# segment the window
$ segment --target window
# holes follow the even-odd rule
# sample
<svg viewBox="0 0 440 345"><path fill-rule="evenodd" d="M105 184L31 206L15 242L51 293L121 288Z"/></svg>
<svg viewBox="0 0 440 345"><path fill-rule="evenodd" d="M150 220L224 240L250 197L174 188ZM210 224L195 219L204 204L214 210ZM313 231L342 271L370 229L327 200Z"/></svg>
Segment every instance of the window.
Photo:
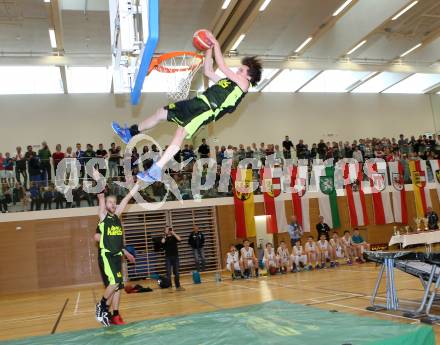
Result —
<svg viewBox="0 0 440 345"><path fill-rule="evenodd" d="M0 94L40 94L63 93L62 82L60 72L58 67L46 66L0 66Z"/></svg>
<svg viewBox="0 0 440 345"><path fill-rule="evenodd" d="M326 70L319 75L304 87L299 90L301 92L346 92L356 83L360 81L365 77L372 73L368 71L358 71L336 70Z"/></svg>
<svg viewBox="0 0 440 345"><path fill-rule="evenodd" d="M280 74L273 79L267 86L263 88L262 92L295 92L304 85L308 81L319 73L319 70L283 70Z"/></svg>
<svg viewBox="0 0 440 345"><path fill-rule="evenodd" d="M66 69L68 92L71 93L109 93L111 88L112 74L112 67L67 67Z"/></svg>
<svg viewBox="0 0 440 345"><path fill-rule="evenodd" d="M416 73L388 89L383 92L386 93L424 93L428 89L437 84L440 83L440 74L434 74Z"/></svg>
<svg viewBox="0 0 440 345"><path fill-rule="evenodd" d="M382 72L359 86L352 91L354 93L378 93L384 90L394 84L405 78L409 74L405 73Z"/></svg>

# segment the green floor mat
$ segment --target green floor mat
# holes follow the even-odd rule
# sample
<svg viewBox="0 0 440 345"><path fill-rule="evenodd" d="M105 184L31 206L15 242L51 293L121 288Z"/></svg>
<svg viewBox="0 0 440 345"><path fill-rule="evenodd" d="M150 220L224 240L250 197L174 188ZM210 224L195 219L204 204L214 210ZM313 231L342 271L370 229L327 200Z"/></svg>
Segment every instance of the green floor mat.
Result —
<svg viewBox="0 0 440 345"><path fill-rule="evenodd" d="M432 327L391 322L367 317L361 317L339 312L332 312L316 308L293 304L282 301L273 301L266 303L231 309L225 309L214 312L194 314L185 316L136 322L123 326L79 331L5 342L0 342L0 344L23 345L63 345L76 344L87 345L92 344L101 345L138 345L142 344L169 345L207 345L256 344L324 345L435 345L435 337Z"/></svg>

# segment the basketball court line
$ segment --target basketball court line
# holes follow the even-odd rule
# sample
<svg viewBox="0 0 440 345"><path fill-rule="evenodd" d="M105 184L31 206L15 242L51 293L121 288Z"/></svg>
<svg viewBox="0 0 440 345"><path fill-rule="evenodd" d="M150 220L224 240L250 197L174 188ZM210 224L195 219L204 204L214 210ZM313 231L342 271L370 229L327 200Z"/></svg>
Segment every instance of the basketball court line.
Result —
<svg viewBox="0 0 440 345"><path fill-rule="evenodd" d="M73 313L73 315L76 315L78 312L79 304L81 293L82 292L78 292L78 293L75 306Z"/></svg>
<svg viewBox="0 0 440 345"><path fill-rule="evenodd" d="M364 296L361 295L357 296L350 296L335 298L321 301L317 299L312 299L312 298L310 299L315 301L314 302L303 304L307 306L308 306L320 304L323 304L331 302L339 301L357 298L362 297Z"/></svg>
<svg viewBox="0 0 440 345"><path fill-rule="evenodd" d="M65 309L68 303L69 299L67 298L62 308L54 325L50 334L54 334L55 333L61 319Z"/></svg>

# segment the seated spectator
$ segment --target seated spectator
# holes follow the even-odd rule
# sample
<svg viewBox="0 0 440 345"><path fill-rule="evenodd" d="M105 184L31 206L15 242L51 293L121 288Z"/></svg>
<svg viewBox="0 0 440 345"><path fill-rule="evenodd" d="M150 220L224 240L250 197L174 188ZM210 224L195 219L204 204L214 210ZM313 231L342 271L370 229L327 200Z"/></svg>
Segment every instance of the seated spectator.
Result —
<svg viewBox="0 0 440 345"><path fill-rule="evenodd" d="M277 249L277 255L278 267L279 267L282 274L286 274L289 269L291 265L290 264L290 254L285 242L281 240L280 245Z"/></svg>
<svg viewBox="0 0 440 345"><path fill-rule="evenodd" d="M230 245L230 251L227 253L226 258L226 264L227 270L232 273L231 274L233 280L237 278L239 275L242 279L243 277L243 268L240 261L238 252L235 246L236 245Z"/></svg>
<svg viewBox="0 0 440 345"><path fill-rule="evenodd" d="M370 250L370 244L366 242L360 234L358 229L356 227L353 232L352 239L353 245L355 249L357 257L358 257L358 262L361 263L365 262L362 255L364 251L369 250Z"/></svg>
<svg viewBox="0 0 440 345"><path fill-rule="evenodd" d="M344 253L343 246L339 237L338 233L335 231L334 233L333 231L332 237L330 240L330 244L332 248L334 259L335 257L335 264L338 265L338 259L343 258L344 258Z"/></svg>
<svg viewBox="0 0 440 345"><path fill-rule="evenodd" d="M355 249L352 240L350 232L347 230L345 232L344 230L344 235L341 240L342 245L344 250L345 257L348 265L352 265L355 255Z"/></svg>
<svg viewBox="0 0 440 345"><path fill-rule="evenodd" d="M276 274L278 266L277 263L275 251L271 243L266 243L266 247L264 250L263 263L265 267L269 274Z"/></svg>
<svg viewBox="0 0 440 345"><path fill-rule="evenodd" d="M304 250L301 244L301 240L297 240L295 244L292 249L291 260L291 272L298 272L306 267L307 267L307 255Z"/></svg>
<svg viewBox="0 0 440 345"><path fill-rule="evenodd" d="M242 247L240 251L241 257L241 264L243 268L245 277L248 278L251 276L252 270L253 269L255 270L255 274L257 278L258 276L258 261L255 255L255 253L252 247L250 247L250 242L246 238L243 242L243 249Z"/></svg>
<svg viewBox="0 0 440 345"><path fill-rule="evenodd" d="M317 246L313 239L313 236L308 236L307 241L305 245L305 252L307 256L307 261L309 265L309 270L312 270L314 266L317 269L321 268L320 267L319 262L318 264L319 251Z"/></svg>
<svg viewBox="0 0 440 345"><path fill-rule="evenodd" d="M1 183L0 186L0 211L3 213L7 213L8 211L7 192L7 184L5 183Z"/></svg>
<svg viewBox="0 0 440 345"><path fill-rule="evenodd" d="M44 207L44 210L50 210L52 209L53 193L53 188L50 184L49 186L44 188L42 194L43 203Z"/></svg>
<svg viewBox="0 0 440 345"><path fill-rule="evenodd" d="M33 211L35 207L36 211L41 210L41 200L42 202L41 194L39 186L36 182L33 181L32 180L30 190L29 188L30 196L31 200L30 211Z"/></svg>
<svg viewBox="0 0 440 345"><path fill-rule="evenodd" d="M326 268L326 264L327 260L330 260L330 266L331 268L335 267L335 265L332 248L326 238L325 234L321 234L320 240L317 243L317 244L319 251L319 255L321 264L321 268Z"/></svg>

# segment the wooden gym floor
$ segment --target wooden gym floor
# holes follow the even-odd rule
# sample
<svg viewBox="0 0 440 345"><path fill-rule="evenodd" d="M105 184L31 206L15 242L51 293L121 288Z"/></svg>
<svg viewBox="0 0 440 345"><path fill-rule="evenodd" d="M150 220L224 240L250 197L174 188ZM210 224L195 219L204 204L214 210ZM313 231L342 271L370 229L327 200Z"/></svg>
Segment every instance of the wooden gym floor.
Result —
<svg viewBox="0 0 440 345"><path fill-rule="evenodd" d="M154 282L139 282L144 286L150 284L154 291L149 293L123 295L120 311L126 322L182 315L199 312L207 312L225 308L237 307L274 300L285 300L290 302L304 304L326 309L406 323L418 323L419 321L405 318L397 314L374 313L366 311L379 268L372 264L344 266L338 268L268 277L261 277L257 279L231 281L230 276L224 273L222 283L215 283L212 274L204 275L202 285L193 285L188 276L182 279L186 291L171 293L167 290L160 290ZM31 293L0 295L0 340L4 340L100 327L94 318L95 301L101 297L102 288L99 284L77 287L52 289ZM397 270L396 281L399 299L418 301L422 293L421 285L418 279ZM434 326L438 344L440 345L440 326ZM384 297L384 287L381 287L381 297Z"/></svg>

